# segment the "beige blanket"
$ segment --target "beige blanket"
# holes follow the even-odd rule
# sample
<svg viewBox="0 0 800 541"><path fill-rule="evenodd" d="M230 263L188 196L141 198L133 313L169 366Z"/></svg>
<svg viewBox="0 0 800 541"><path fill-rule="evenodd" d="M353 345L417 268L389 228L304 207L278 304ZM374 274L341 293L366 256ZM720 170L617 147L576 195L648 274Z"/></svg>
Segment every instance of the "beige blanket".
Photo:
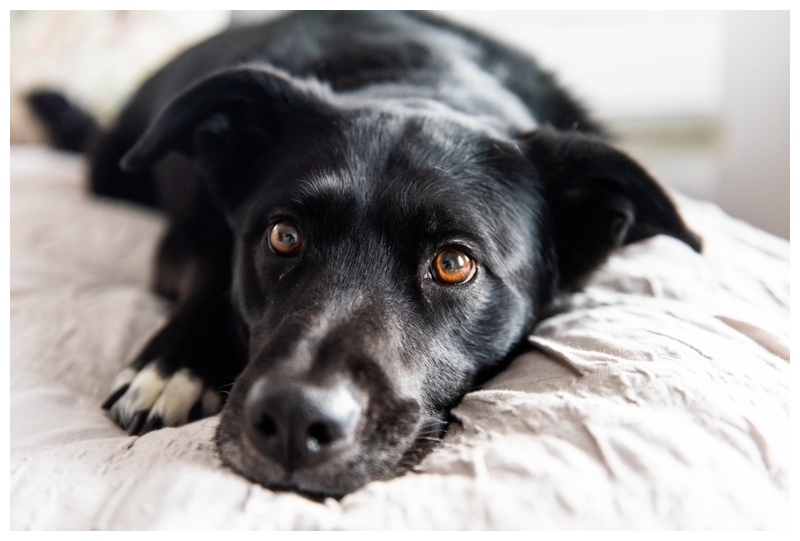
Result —
<svg viewBox="0 0 800 541"><path fill-rule="evenodd" d="M686 220L705 240L706 252L700 256L673 238L658 237L621 249L594 278L570 311L542 323L530 339L537 349L519 358L484 389L467 394L442 445L412 473L388 482L375 482L341 500L315 503L290 493L274 493L222 467L211 442L217 417L132 438L115 426L99 407L115 375L163 321L168 307L147 290L152 253L165 222L157 215L128 205L91 199L83 189L84 164L80 159L38 148L11 148L11 529L250 529L771 528L787 528L789 501L789 243L728 217L713 205L677 198Z"/></svg>

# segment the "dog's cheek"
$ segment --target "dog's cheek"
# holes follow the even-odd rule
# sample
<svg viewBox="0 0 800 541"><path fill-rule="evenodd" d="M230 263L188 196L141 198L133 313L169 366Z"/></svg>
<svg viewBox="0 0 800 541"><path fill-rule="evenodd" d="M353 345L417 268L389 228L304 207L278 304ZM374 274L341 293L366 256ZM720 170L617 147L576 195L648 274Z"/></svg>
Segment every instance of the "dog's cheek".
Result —
<svg viewBox="0 0 800 541"><path fill-rule="evenodd" d="M499 283L488 297L492 300L483 306L476 317L470 350L475 352L474 356L479 363L483 364L489 361L501 359L521 340L532 325L534 308L529 294Z"/></svg>
<svg viewBox="0 0 800 541"><path fill-rule="evenodd" d="M228 400L223 410L215 436L215 443L221 460L226 465L248 478L252 479L252 474L248 471L246 459L243 452L241 437L242 433L240 423L242 416L241 400L237 400L233 395Z"/></svg>
<svg viewBox="0 0 800 541"><path fill-rule="evenodd" d="M252 248L242 235L236 235L232 259L232 271L231 294L234 305L244 320L249 323L256 319L257 314L264 310L264 296L260 290L259 282L252 256Z"/></svg>
<svg viewBox="0 0 800 541"><path fill-rule="evenodd" d="M231 294L235 305L246 322L250 325L263 318L268 306L277 295L276 286L287 269L288 265L283 261L268 261L268 257L264 253L261 238L251 238L245 235L239 235L235 241L232 268L232 275Z"/></svg>
<svg viewBox="0 0 800 541"><path fill-rule="evenodd" d="M373 431L365 437L362 443L362 460L370 471L370 475L376 478L388 479L403 472L409 466L403 463L404 458L420 431L420 427L424 420L421 402L417 400L400 400L389 405L384 409L376 423Z"/></svg>
<svg viewBox="0 0 800 541"><path fill-rule="evenodd" d="M431 359L427 365L428 379L439 391L451 395L458 395L464 386L471 383L475 375L501 360L524 336L532 324L531 296L493 276L484 276L470 291L445 291L446 295L439 291L436 300L432 303L426 320L429 324L426 329L420 329L420 335L425 337L419 344L428 352L418 357Z"/></svg>

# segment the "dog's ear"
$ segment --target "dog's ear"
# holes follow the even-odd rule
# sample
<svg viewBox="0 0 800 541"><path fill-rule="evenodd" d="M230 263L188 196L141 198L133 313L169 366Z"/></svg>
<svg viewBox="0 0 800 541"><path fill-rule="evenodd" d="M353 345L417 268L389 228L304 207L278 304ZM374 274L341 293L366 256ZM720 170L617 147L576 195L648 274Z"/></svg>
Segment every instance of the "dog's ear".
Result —
<svg viewBox="0 0 800 541"><path fill-rule="evenodd" d="M152 166L169 151L175 150L195 159L209 177L224 175L229 177L232 168L240 167L251 157L262 154L288 130L313 132L333 111L318 94L323 91L321 85L296 79L281 70L268 66L252 66L244 65L215 73L196 83L173 99L159 114L136 143L121 160L120 165L124 171L135 171Z"/></svg>
<svg viewBox="0 0 800 541"><path fill-rule="evenodd" d="M573 290L581 287L592 271L605 261L614 248L659 234L666 234L682 241L699 253L702 248L701 239L687 228L670 199L658 184L644 169L628 156L610 146L599 137L580 134L576 132L562 132L545 127L521 136L521 148L538 172L552 218L561 286L564 290Z"/></svg>

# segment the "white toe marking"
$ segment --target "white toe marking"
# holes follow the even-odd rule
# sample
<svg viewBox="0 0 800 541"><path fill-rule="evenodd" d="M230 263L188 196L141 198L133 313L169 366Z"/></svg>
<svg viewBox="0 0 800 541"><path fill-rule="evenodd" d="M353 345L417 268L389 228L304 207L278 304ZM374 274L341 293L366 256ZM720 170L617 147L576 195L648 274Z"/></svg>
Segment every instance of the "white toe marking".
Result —
<svg viewBox="0 0 800 541"><path fill-rule="evenodd" d="M188 370L184 368L174 373L167 382L151 411L151 415L160 415L165 426L177 426L186 423L191 410L203 391L203 382Z"/></svg>
<svg viewBox="0 0 800 541"><path fill-rule="evenodd" d="M154 363L150 363L136 375L127 391L112 407L112 412L124 423L129 423L137 412L150 409L158 397L165 385L166 381L159 375Z"/></svg>
<svg viewBox="0 0 800 541"><path fill-rule="evenodd" d="M214 415L219 411L221 403L221 399L219 395L211 389L207 389L203 394L202 401L203 415L206 416Z"/></svg>

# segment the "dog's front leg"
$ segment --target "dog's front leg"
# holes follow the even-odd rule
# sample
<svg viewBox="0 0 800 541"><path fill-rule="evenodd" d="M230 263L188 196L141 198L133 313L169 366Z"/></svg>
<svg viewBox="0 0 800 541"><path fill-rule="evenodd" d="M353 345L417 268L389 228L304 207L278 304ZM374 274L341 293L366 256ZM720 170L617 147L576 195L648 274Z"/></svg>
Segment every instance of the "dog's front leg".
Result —
<svg viewBox="0 0 800 541"><path fill-rule="evenodd" d="M246 357L246 341L229 298L231 233L221 217L214 216L174 223L162 242L157 259L155 286L157 292L178 302L167 324L155 335L128 367L120 373L113 383L110 395L103 405L119 425L132 434L140 434L166 426L177 426L218 412L224 400L224 389L230 386L243 368Z"/></svg>

